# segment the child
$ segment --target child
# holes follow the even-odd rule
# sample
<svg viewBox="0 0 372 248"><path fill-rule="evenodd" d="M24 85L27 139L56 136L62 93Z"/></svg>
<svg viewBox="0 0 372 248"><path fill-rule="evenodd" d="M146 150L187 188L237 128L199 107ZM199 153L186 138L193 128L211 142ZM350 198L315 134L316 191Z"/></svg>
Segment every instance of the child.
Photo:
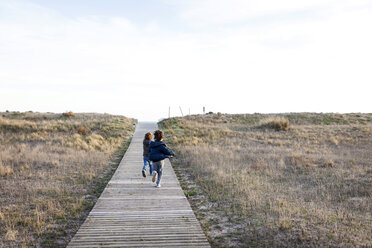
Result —
<svg viewBox="0 0 372 248"><path fill-rule="evenodd" d="M146 170L147 164L149 167L150 175L152 175L153 170L151 161L149 159L149 144L150 144L152 139L152 135L151 132L147 132L144 137L143 144L143 158L144 164L142 170L142 176L145 177L146 177Z"/></svg>
<svg viewBox="0 0 372 248"><path fill-rule="evenodd" d="M157 129L154 133L154 137L155 141L150 143L149 155L149 159L154 162L153 163L153 175L152 182L155 182L157 176L156 186L157 188L161 187L160 181L161 181L163 166L164 168L164 159L167 158L174 156L174 152L167 148L166 144L165 143L161 141L164 139L164 135L163 131Z"/></svg>

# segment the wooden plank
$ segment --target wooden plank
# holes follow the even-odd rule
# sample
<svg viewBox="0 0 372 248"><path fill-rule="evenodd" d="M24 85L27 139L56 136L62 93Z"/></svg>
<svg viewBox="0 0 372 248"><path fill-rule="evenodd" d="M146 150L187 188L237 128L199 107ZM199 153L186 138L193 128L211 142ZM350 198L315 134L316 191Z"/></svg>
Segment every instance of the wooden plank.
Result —
<svg viewBox="0 0 372 248"><path fill-rule="evenodd" d="M162 179L162 188L155 188L150 176L143 178L141 174L142 164L142 142L144 135L147 131L153 131L158 128L155 123L139 123L131 143L118 168L87 218L67 247L175 247L179 248L186 247L210 247L208 242L180 186L176 176L168 160L166 160Z"/></svg>

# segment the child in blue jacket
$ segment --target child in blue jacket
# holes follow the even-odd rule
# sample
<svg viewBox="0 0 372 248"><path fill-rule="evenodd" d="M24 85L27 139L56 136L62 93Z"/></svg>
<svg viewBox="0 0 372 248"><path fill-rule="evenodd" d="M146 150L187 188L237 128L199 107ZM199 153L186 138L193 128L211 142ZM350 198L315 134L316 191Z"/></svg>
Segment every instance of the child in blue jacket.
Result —
<svg viewBox="0 0 372 248"><path fill-rule="evenodd" d="M174 152L172 150L168 149L164 142L161 141L164 139L164 133L160 130L156 130L154 133L154 137L155 141L151 142L149 146L149 159L154 162L153 163L153 176L152 180L154 183L156 179L156 186L157 188L161 187L160 180L161 182L162 173L164 165L164 159L174 156Z"/></svg>

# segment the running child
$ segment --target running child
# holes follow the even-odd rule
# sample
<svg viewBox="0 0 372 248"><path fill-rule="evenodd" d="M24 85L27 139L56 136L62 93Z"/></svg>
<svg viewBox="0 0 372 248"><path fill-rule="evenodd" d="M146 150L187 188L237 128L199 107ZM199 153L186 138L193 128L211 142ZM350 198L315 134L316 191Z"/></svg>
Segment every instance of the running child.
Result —
<svg viewBox="0 0 372 248"><path fill-rule="evenodd" d="M144 164L142 170L142 176L145 177L146 177L146 167L149 166L149 170L151 176L153 171L152 165L152 163L149 159L149 145L152 141L152 136L151 132L147 132L144 137L143 144L143 160Z"/></svg>
<svg viewBox="0 0 372 248"><path fill-rule="evenodd" d="M154 137L155 141L151 142L149 146L149 159L154 162L153 163L153 175L152 182L156 182L156 186L157 188L161 187L161 183L160 185L164 164L164 159L174 156L174 152L168 148L167 147L163 141L164 137L164 133L160 130L156 130L154 133Z"/></svg>

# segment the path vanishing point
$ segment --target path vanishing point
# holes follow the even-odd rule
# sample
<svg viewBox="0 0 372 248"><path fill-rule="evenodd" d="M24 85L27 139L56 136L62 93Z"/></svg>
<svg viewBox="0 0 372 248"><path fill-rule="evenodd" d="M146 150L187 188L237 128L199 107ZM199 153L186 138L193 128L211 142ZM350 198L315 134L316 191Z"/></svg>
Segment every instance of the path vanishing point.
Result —
<svg viewBox="0 0 372 248"><path fill-rule="evenodd" d="M142 143L144 135L148 130L152 132L158 128L155 123L139 123L137 127L130 145L115 173L85 221L67 247L184 247L210 247L208 242L182 190L168 159L166 159L161 188L155 188L150 176L143 178L141 174L141 169L143 164L142 149Z"/></svg>

